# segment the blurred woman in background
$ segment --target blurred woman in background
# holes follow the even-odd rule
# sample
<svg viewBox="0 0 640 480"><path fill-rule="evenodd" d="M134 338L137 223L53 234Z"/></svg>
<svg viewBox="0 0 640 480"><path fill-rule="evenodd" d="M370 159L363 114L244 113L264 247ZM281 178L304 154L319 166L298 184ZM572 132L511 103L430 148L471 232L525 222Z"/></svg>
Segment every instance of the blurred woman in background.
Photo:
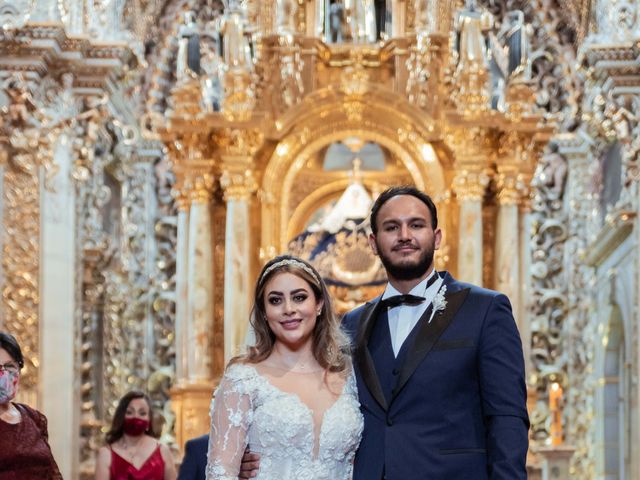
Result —
<svg viewBox="0 0 640 480"><path fill-rule="evenodd" d="M150 401L145 393L138 391L132 391L123 396L116 409L110 429L106 435L107 446L101 447L99 451L96 466L96 480L175 480L177 476L174 459L168 447L159 443L157 439L159 436L154 430L153 414Z"/></svg>
<svg viewBox="0 0 640 480"><path fill-rule="evenodd" d="M47 421L45 416L36 410L20 403L13 402L19 386L20 372L24 365L24 359L19 345L16 339L8 333L0 332L0 478L4 480L58 480L62 478L48 443Z"/></svg>

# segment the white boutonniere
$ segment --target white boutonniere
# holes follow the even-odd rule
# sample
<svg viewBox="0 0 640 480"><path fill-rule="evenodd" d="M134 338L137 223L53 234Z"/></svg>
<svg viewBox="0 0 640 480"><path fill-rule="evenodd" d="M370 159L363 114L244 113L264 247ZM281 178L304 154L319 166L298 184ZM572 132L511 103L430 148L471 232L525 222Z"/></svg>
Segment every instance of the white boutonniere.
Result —
<svg viewBox="0 0 640 480"><path fill-rule="evenodd" d="M433 309L428 323L430 323L433 318L437 312L442 311L446 308L447 302L445 298L445 294L447 289L446 285L442 285L432 302L433 306Z"/></svg>

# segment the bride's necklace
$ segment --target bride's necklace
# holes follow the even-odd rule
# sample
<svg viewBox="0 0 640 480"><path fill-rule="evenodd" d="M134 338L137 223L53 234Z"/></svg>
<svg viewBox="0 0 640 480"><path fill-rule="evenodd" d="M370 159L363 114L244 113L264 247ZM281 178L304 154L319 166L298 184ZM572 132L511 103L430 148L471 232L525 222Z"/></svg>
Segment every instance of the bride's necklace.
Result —
<svg viewBox="0 0 640 480"><path fill-rule="evenodd" d="M294 373L301 374L307 374L318 373L323 371L322 367L316 364L310 364L307 362L296 362L291 365L287 365L281 358L272 358L271 362L267 365L278 370Z"/></svg>

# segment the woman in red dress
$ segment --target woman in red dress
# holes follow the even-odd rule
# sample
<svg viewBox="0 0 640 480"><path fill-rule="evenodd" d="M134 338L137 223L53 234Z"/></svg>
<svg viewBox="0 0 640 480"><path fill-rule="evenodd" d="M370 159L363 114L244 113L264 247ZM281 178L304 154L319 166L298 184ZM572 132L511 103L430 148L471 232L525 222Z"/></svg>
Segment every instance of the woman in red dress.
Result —
<svg viewBox="0 0 640 480"><path fill-rule="evenodd" d="M13 336L0 331L0 480L63 480L48 443L47 420L43 414L23 404L11 402L16 397L20 376L20 371L24 365L24 359L19 345Z"/></svg>
<svg viewBox="0 0 640 480"><path fill-rule="evenodd" d="M96 466L96 480L175 480L177 476L173 457L168 447L159 443L157 439L158 435L153 431L153 413L151 409L149 399L144 393L137 391L132 391L123 396L116 409L112 422L111 429L106 433L107 446L101 447L99 451Z"/></svg>

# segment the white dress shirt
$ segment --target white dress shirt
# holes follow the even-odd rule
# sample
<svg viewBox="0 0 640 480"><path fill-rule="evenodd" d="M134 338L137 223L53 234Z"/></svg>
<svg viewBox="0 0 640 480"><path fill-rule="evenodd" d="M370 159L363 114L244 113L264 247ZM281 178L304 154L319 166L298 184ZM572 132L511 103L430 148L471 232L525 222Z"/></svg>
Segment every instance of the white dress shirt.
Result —
<svg viewBox="0 0 640 480"><path fill-rule="evenodd" d="M437 274L434 268L431 274L412 289L409 294L425 298L425 301L417 305L400 305L392 308L388 308L388 316L389 328L394 355L397 356L404 342L423 314L432 302L440 288L443 282L442 277L437 278L427 289L427 284L432 276ZM389 297L402 294L389 283L388 283L382 297L383 300Z"/></svg>

